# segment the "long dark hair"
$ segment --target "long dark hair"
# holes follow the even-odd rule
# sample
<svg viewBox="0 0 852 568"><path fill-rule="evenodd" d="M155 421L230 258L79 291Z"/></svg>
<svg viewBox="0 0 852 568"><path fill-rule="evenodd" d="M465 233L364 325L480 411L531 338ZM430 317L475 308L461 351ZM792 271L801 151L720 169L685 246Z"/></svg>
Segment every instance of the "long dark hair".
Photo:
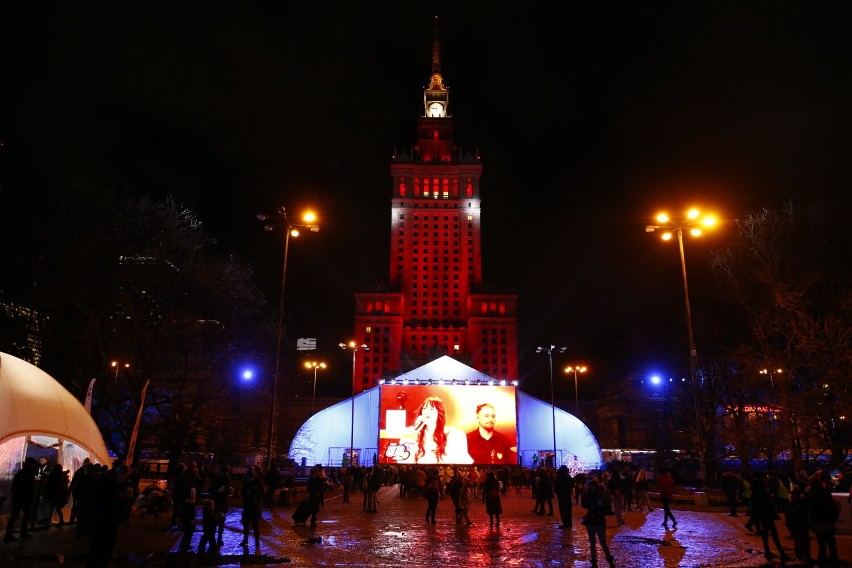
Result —
<svg viewBox="0 0 852 568"><path fill-rule="evenodd" d="M445 455L447 438L445 431L446 417L446 412L443 400L438 397L432 396L426 398L416 411L416 415L420 416L424 408L428 405L436 409L438 413L433 438L437 445L436 454L436 461L441 461L441 456ZM425 455L424 441L425 433L425 427L419 431L417 439L418 445L418 449L415 455L415 463Z"/></svg>

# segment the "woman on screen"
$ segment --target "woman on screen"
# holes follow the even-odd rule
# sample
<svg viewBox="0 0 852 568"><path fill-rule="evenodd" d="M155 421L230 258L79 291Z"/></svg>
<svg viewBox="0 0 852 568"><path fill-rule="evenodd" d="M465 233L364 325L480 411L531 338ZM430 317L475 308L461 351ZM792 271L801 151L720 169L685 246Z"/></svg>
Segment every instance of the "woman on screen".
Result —
<svg viewBox="0 0 852 568"><path fill-rule="evenodd" d="M412 426L408 428L399 441L409 449L406 455L397 455L394 459L400 463L435 464L439 463L458 464L470 464L474 462L468 452L467 438L464 432L452 426L446 425L446 412L443 400L438 397L432 396L426 398L415 413L416 417Z"/></svg>

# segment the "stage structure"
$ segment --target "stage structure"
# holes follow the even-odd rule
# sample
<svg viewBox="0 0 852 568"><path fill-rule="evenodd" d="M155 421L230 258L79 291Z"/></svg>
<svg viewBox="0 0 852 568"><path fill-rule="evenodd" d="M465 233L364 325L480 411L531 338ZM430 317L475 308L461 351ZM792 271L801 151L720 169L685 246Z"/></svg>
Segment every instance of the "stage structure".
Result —
<svg viewBox="0 0 852 568"><path fill-rule="evenodd" d="M421 428L420 409L425 400L441 415L447 432L447 457L443 463L488 465L499 464L518 464L528 467L544 463L553 451L551 404L525 394L514 385L490 377L448 356L444 356L392 380L358 394L354 398L354 448L358 464L370 466L377 464L435 464L429 455L417 456L418 438ZM289 457L299 463L304 459L307 464L321 463L327 466L338 467L349 462L350 425L352 399L347 399L315 414L299 429L290 448ZM554 465L568 465L573 472L602 468L600 445L585 424L570 413L556 408L557 453ZM477 408L484 404L494 413L494 430L510 440L511 451L493 453L487 463L472 458L474 447L467 451L467 433L478 430Z"/></svg>

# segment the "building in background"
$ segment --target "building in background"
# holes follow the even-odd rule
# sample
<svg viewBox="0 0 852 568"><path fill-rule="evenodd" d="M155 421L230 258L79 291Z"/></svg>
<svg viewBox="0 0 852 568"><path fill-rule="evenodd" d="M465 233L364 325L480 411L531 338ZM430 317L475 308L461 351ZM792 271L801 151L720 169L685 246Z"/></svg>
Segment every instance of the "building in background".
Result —
<svg viewBox="0 0 852 568"><path fill-rule="evenodd" d="M377 385L380 379L389 379L443 356L449 356L495 379L517 380L518 376L516 294L489 289L482 279L480 180L482 167L479 155L457 148L454 137L454 120L449 110L449 89L444 85L440 64L440 48L436 21L430 82L423 95L424 114L417 120L417 142L410 152L395 153L391 165L392 187L390 261L390 277L387 283L356 292L354 341L370 348L358 353L353 370L353 392L358 393Z"/></svg>

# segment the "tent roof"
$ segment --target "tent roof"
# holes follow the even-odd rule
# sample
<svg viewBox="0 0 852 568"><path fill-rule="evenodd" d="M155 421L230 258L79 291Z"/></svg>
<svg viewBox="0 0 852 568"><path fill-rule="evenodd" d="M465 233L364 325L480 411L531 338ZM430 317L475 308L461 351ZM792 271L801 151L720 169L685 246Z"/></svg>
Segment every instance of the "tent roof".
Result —
<svg viewBox="0 0 852 568"><path fill-rule="evenodd" d="M444 355L421 366L394 378L397 382L407 380L424 380L450 378L457 381L473 381L488 380L492 378L486 374L460 362L452 357Z"/></svg>
<svg viewBox="0 0 852 568"><path fill-rule="evenodd" d="M11 355L0 352L0 443L17 436L47 436L62 439L75 444L88 451L99 463L110 464L111 460L98 427L83 405L55 379L35 366Z"/></svg>

